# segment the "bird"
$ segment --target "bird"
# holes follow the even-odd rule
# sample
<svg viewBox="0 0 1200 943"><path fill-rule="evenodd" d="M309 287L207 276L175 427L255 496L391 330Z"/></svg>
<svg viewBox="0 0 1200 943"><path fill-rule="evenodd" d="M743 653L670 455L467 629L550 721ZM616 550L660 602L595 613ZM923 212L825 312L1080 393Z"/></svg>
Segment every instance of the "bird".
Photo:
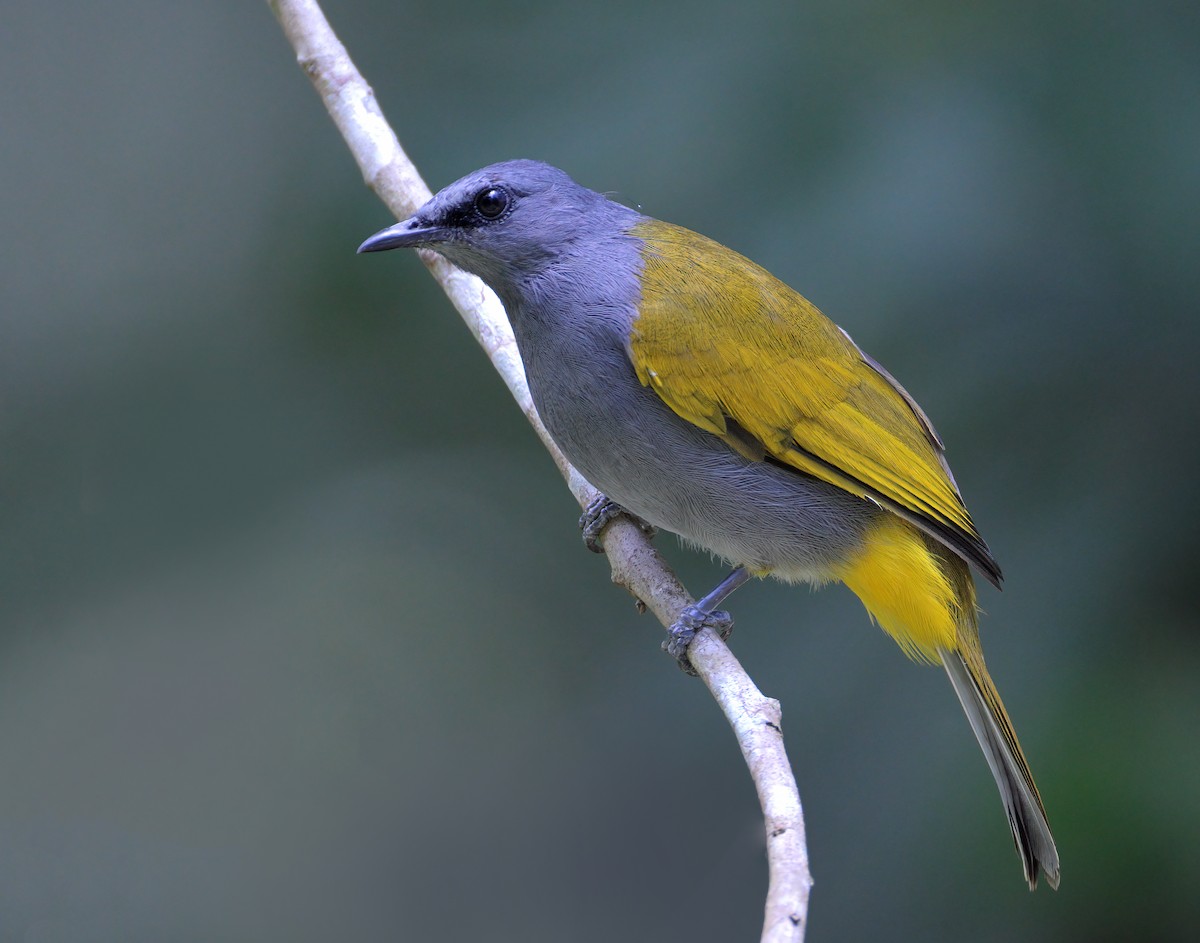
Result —
<svg viewBox="0 0 1200 943"><path fill-rule="evenodd" d="M663 529L733 565L730 575L671 626L667 648L686 666L686 645L706 624L727 635L732 619L717 607L732 591L756 576L819 585L841 581L861 600L869 615L914 660L943 665L996 782L1028 886L1059 886L1059 856L1038 789L982 653L973 569L999 589L1002 572L967 510L947 461L943 441L918 403L885 368L804 297L746 257L694 231L650 217L575 182L567 173L546 163L522 158L488 165L445 187L408 218L367 238L359 253L404 248L431 249L493 288L511 323L534 405L556 445L601 495L584 516L585 536L594 550L608 520L625 513L649 528Z"/></svg>

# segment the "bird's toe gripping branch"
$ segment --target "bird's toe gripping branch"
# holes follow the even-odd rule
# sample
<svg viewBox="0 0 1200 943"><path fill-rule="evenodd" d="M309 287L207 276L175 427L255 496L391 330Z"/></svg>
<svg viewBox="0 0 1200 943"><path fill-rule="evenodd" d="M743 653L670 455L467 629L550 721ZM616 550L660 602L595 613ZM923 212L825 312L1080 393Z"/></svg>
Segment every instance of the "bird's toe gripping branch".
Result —
<svg viewBox="0 0 1200 943"><path fill-rule="evenodd" d="M603 532L607 525L617 518L623 516L632 521L651 538L658 532L656 528L611 500L605 495L601 493L590 501L579 520L585 546L594 553L603 553L604 549L600 539Z"/></svg>
<svg viewBox="0 0 1200 943"><path fill-rule="evenodd" d="M695 604L684 608L677 619L666 632L668 637L662 644L662 649L675 658L681 670L691 675L696 675L696 670L692 665L688 656L688 650L697 633L706 628L711 628L723 640L727 640L732 632L733 618L727 611L721 610L708 611Z"/></svg>
<svg viewBox="0 0 1200 943"><path fill-rule="evenodd" d="M753 574L747 566L742 565L737 567L710 592L695 604L684 608L677 619L668 630L668 638L662 647L677 660L680 668L691 675L697 674L688 657L688 649L696 634L705 628L712 628L724 642L732 633L733 619L729 613L716 608L724 599L739 587L751 579Z"/></svg>

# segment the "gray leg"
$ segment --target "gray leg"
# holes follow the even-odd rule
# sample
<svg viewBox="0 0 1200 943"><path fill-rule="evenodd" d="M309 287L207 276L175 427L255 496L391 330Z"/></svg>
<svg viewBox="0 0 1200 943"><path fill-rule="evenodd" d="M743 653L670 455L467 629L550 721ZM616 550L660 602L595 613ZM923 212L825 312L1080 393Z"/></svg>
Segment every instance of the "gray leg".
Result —
<svg viewBox="0 0 1200 943"><path fill-rule="evenodd" d="M729 613L716 608L723 600L752 577L745 567L740 566L735 569L710 592L695 604L684 608L677 619L667 631L668 638L661 646L677 660L680 668L689 674L696 675L688 657L687 651L696 634L704 628L712 628L723 640L728 638L732 630L733 620Z"/></svg>

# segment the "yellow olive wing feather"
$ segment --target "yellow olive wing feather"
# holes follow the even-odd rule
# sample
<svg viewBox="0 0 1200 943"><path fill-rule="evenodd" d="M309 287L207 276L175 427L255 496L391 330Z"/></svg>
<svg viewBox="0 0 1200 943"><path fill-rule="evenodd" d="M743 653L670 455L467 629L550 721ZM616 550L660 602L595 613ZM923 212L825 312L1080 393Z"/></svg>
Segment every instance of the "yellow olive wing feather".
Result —
<svg viewBox="0 0 1200 943"><path fill-rule="evenodd" d="M861 352L848 336L795 291L733 251L691 231L655 220L635 226L632 234L644 241L641 303L629 340L631 360L641 382L656 392L680 417L721 438L747 458L777 462L885 506L918 526L969 561L998 586L1000 571L970 518L943 457L941 441L920 408L885 370Z"/></svg>

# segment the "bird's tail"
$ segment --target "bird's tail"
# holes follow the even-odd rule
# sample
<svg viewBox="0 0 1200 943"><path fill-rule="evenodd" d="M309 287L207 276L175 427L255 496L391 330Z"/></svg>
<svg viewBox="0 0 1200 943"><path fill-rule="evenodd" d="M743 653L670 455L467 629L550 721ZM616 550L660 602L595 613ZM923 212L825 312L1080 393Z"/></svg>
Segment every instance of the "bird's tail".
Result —
<svg viewBox="0 0 1200 943"><path fill-rule="evenodd" d="M1037 886L1040 872L1045 873L1047 883L1054 888L1058 887L1060 870L1058 853L1039 794L1004 706L985 666L973 613L964 619L970 624L960 626L957 650L940 650L942 662L969 721L997 784L1027 881L1031 890Z"/></svg>
<svg viewBox="0 0 1200 943"><path fill-rule="evenodd" d="M979 638L975 587L966 561L896 516L883 516L867 536L862 552L843 566L836 574L862 601L872 616L913 658L943 663L999 788L1027 880L1032 890L1044 870L1049 885L1059 885L1059 859L1042 804L1006 711L985 666Z"/></svg>

